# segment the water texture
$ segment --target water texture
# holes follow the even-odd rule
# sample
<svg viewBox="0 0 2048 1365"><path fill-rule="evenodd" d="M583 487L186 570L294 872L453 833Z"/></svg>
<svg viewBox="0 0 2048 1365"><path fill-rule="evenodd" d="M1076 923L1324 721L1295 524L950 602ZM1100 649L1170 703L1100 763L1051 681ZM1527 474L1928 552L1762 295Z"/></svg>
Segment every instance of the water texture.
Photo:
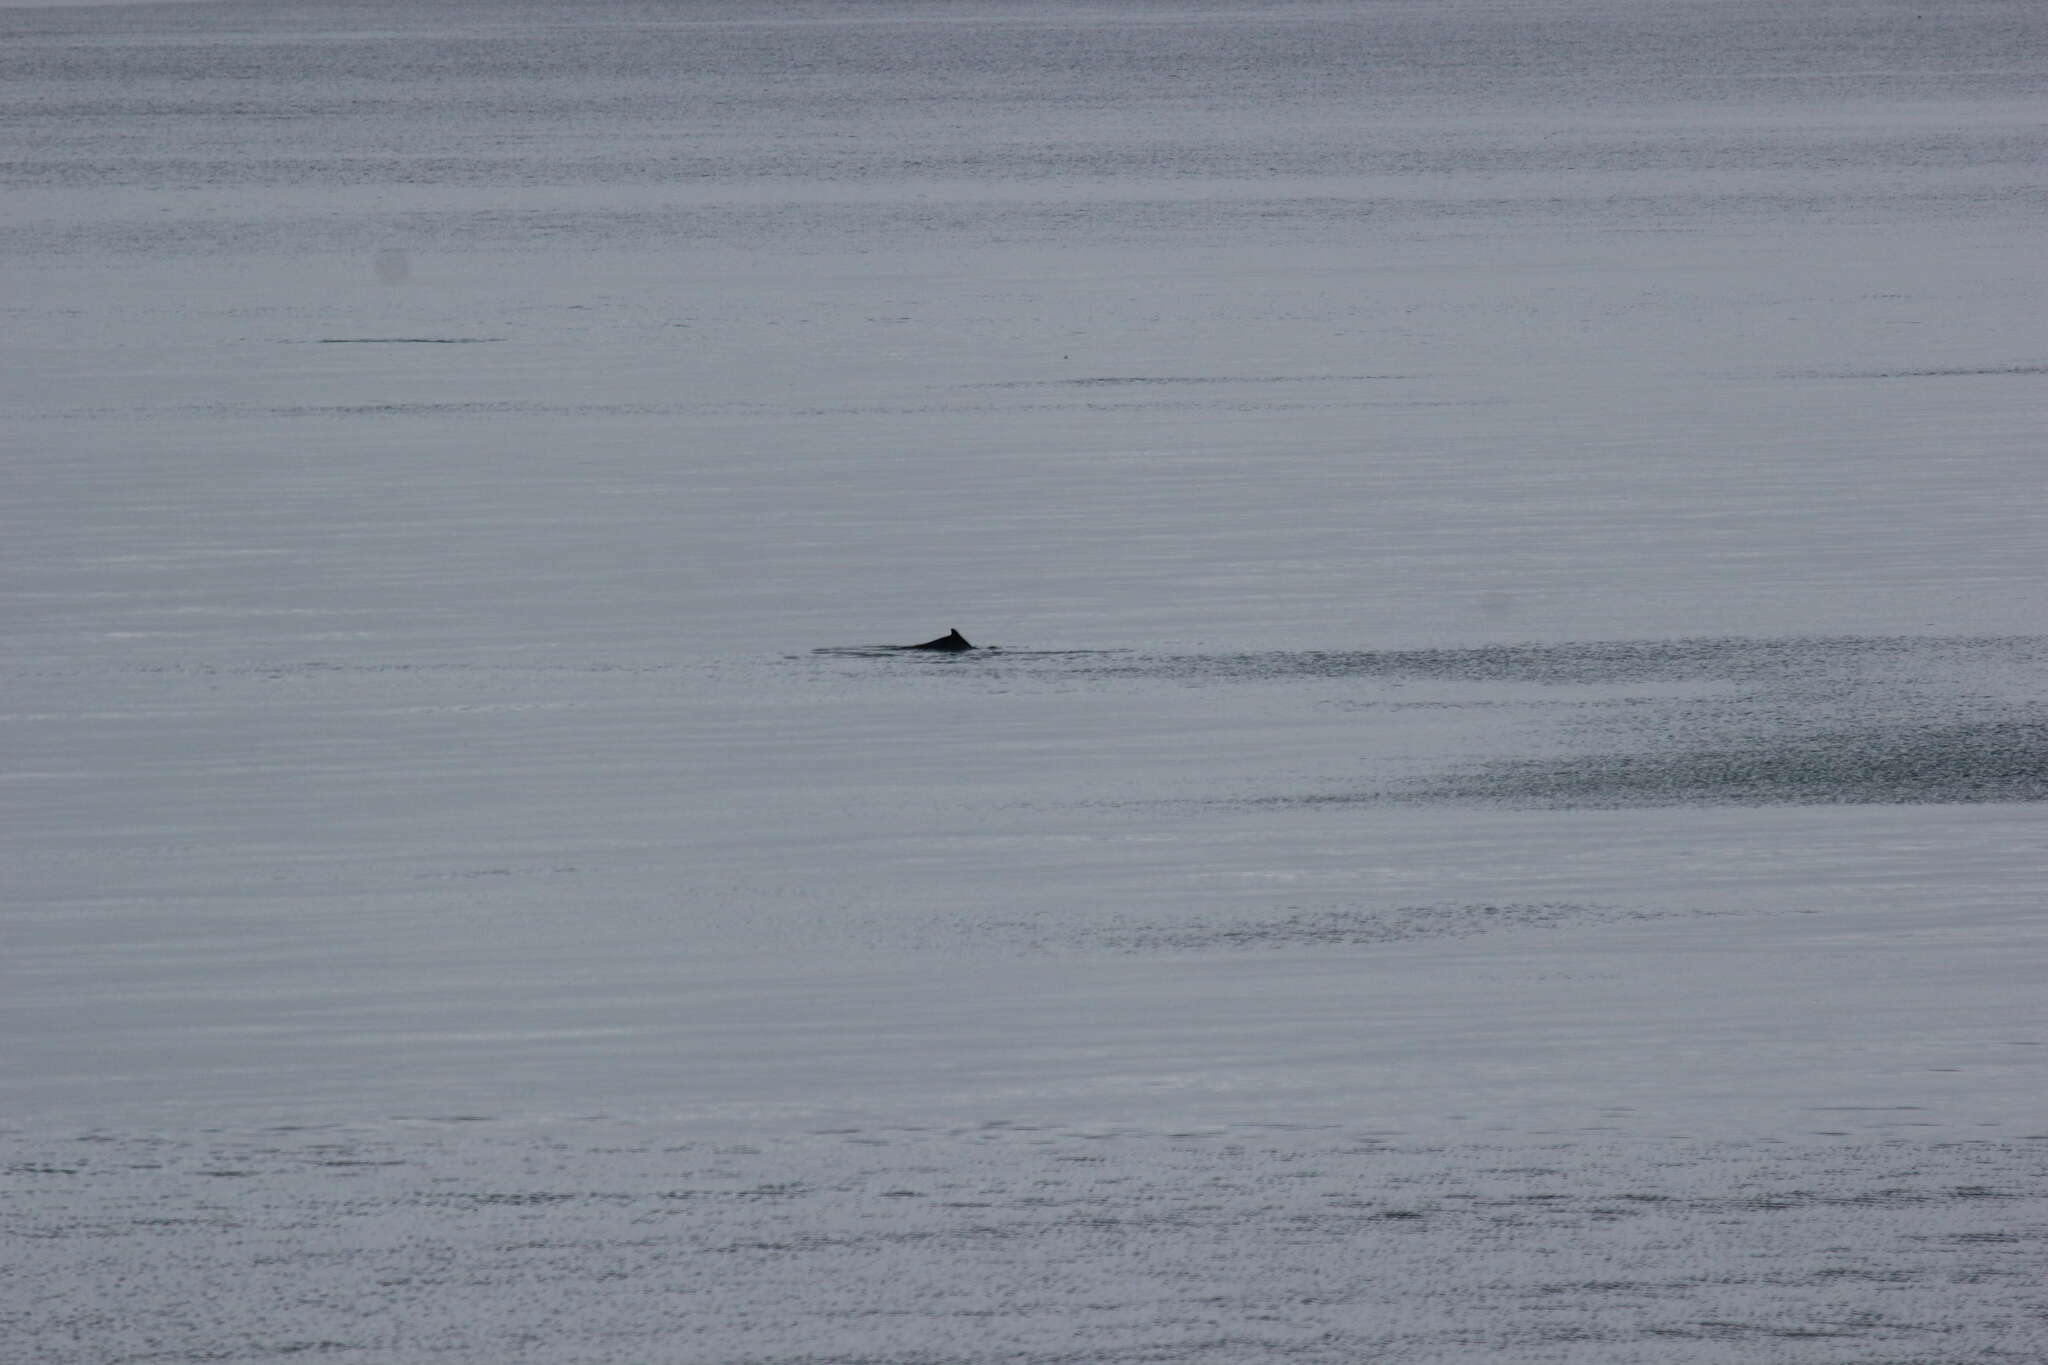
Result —
<svg viewBox="0 0 2048 1365"><path fill-rule="evenodd" d="M7 1360L1126 1361L2014 1362L2043 1359L2040 1186L2048 519L2040 486L2048 12L2028 1L1400 3L268 3L0 6L0 613L0 1062ZM957 626L973 652L899 651Z"/></svg>

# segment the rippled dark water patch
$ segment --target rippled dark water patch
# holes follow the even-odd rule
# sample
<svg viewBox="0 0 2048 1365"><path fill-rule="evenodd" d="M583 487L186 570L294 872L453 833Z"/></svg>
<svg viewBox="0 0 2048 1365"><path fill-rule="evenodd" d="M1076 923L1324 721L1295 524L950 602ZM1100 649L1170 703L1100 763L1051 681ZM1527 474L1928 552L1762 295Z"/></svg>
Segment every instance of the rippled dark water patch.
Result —
<svg viewBox="0 0 2048 1365"><path fill-rule="evenodd" d="M1281 652L1107 659L1088 668L1098 674L1141 674L1199 685L1270 682L1487 684L1496 689L1481 698L1451 693L1434 702L1360 686L1357 707L1387 714L1421 705L1522 708L1529 718L1516 748L1425 776L1347 791L1272 795L1276 802L1506 805L1540 808L2048 802L2048 642L2034 637L1840 637L1541 643L1454 649ZM1673 694L1672 684L1704 685L1687 694Z"/></svg>
<svg viewBox="0 0 2048 1365"><path fill-rule="evenodd" d="M1889 379L2011 376L2037 376L2048 374L2048 365L2036 363L2013 363L1996 365L1836 371L1790 371L1785 376L1789 378L1852 379Z"/></svg>
<svg viewBox="0 0 2048 1365"><path fill-rule="evenodd" d="M1783 682L1846 672L1866 674L1936 659L1953 664L2041 663L2048 658L2048 643L2031 637L1887 637L1841 636L1768 638L1708 637L1668 640L1536 643L1436 649L1295 651L1135 657L1102 664L1094 672L1218 682L1356 677L1386 679L1424 678L1468 682L1552 684L1606 684L1680 681Z"/></svg>
<svg viewBox="0 0 2048 1365"><path fill-rule="evenodd" d="M1084 922L953 920L945 926L949 937L1010 944L1028 953L1103 952L1121 954L1240 952L1362 945L1437 938L1467 938L1500 931L1642 920L1659 917L1655 912L1625 907L1566 902L1500 902L1300 906L1278 915L1189 917L1178 919L1105 916Z"/></svg>
<svg viewBox="0 0 2048 1365"><path fill-rule="evenodd" d="M1616 753L1500 761L1419 784L1398 799L1583 808L1702 805L1974 803L2048 801L2048 722L2030 720L1866 729L1666 752Z"/></svg>

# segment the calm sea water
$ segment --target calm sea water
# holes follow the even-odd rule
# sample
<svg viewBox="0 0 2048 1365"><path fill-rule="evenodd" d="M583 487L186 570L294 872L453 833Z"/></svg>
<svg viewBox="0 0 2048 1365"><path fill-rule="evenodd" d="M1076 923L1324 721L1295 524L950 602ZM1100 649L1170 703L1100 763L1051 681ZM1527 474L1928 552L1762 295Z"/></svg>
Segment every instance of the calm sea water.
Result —
<svg viewBox="0 0 2048 1365"><path fill-rule="evenodd" d="M1961 1046L2006 1029L2024 963L2004 937L2039 878L2031 789L1997 755L2035 755L2048 516L2039 485L2048 17L2033 3L1193 4L170 5L0 10L0 395L7 405L9 1102L27 1114L640 1110L756 1119L817 1109L1349 1105L1366 1075L1401 1114L1564 1109L1646 1093L1694 1120L1752 1092L1759 1123L1830 1077L1863 1099L1903 1083L1833 1031L1765 1066L1750 1043L1786 1032L1775 1013L1715 1035L1730 981L1786 971L1780 1002L1854 991L1781 944L1789 910L1954 916L1955 975L1892 991L1900 1036L1949 1019ZM1686 759L1684 809L1536 810L1363 800L1465 764L1671 748L1763 756L1744 787ZM1726 1038L1693 1089L1560 1042L1657 1031ZM1553 666L1482 654L1453 665L1304 667L1309 654L1530 642L1567 649ZM810 650L925 638L955 627L1002 654L890 661ZM1603 672L1580 647L1695 637L1752 642ZM1704 913L1761 917L1743 937L1635 941L1627 926ZM1961 1120L2001 1113L2028 1084L2006 1071L1942 1096ZM1907 732L1939 721L1964 756L1931 777ZM1597 943L1631 964L1558 996ZM1640 806L1572 767L1574 800Z"/></svg>
<svg viewBox="0 0 2048 1365"><path fill-rule="evenodd" d="M2048 501L2041 498L2048 11L2035 0L1372 0L1368 3L286 3L0 8L0 754L0 1218L12 1234L0 1359L481 1361L1618 1362L2039 1361L2048 747ZM953 657L874 651L957 628L984 649Z"/></svg>

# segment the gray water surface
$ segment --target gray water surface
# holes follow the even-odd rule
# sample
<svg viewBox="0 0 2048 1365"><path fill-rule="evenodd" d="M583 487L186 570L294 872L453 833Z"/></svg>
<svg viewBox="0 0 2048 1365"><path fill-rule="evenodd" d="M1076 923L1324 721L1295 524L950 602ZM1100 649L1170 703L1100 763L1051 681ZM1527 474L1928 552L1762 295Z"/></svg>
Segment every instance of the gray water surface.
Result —
<svg viewBox="0 0 2048 1365"><path fill-rule="evenodd" d="M5 436L0 1100L34 1290L0 1335L38 1360L217 1359L1159 1360L2038 1361L2040 1096L2047 509L2040 488L2048 17L2035 3L1040 4L227 4L0 7L0 434ZM956 628L986 650L944 658L873 652Z"/></svg>

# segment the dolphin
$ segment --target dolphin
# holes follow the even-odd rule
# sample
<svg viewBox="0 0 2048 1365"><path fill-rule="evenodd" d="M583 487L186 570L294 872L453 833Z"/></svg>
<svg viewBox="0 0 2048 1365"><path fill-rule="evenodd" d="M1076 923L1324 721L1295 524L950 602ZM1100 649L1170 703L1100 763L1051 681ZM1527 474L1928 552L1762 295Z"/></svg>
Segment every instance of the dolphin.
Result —
<svg viewBox="0 0 2048 1365"><path fill-rule="evenodd" d="M963 652L976 648L954 628L947 635L924 643L897 647L897 649L938 652Z"/></svg>

